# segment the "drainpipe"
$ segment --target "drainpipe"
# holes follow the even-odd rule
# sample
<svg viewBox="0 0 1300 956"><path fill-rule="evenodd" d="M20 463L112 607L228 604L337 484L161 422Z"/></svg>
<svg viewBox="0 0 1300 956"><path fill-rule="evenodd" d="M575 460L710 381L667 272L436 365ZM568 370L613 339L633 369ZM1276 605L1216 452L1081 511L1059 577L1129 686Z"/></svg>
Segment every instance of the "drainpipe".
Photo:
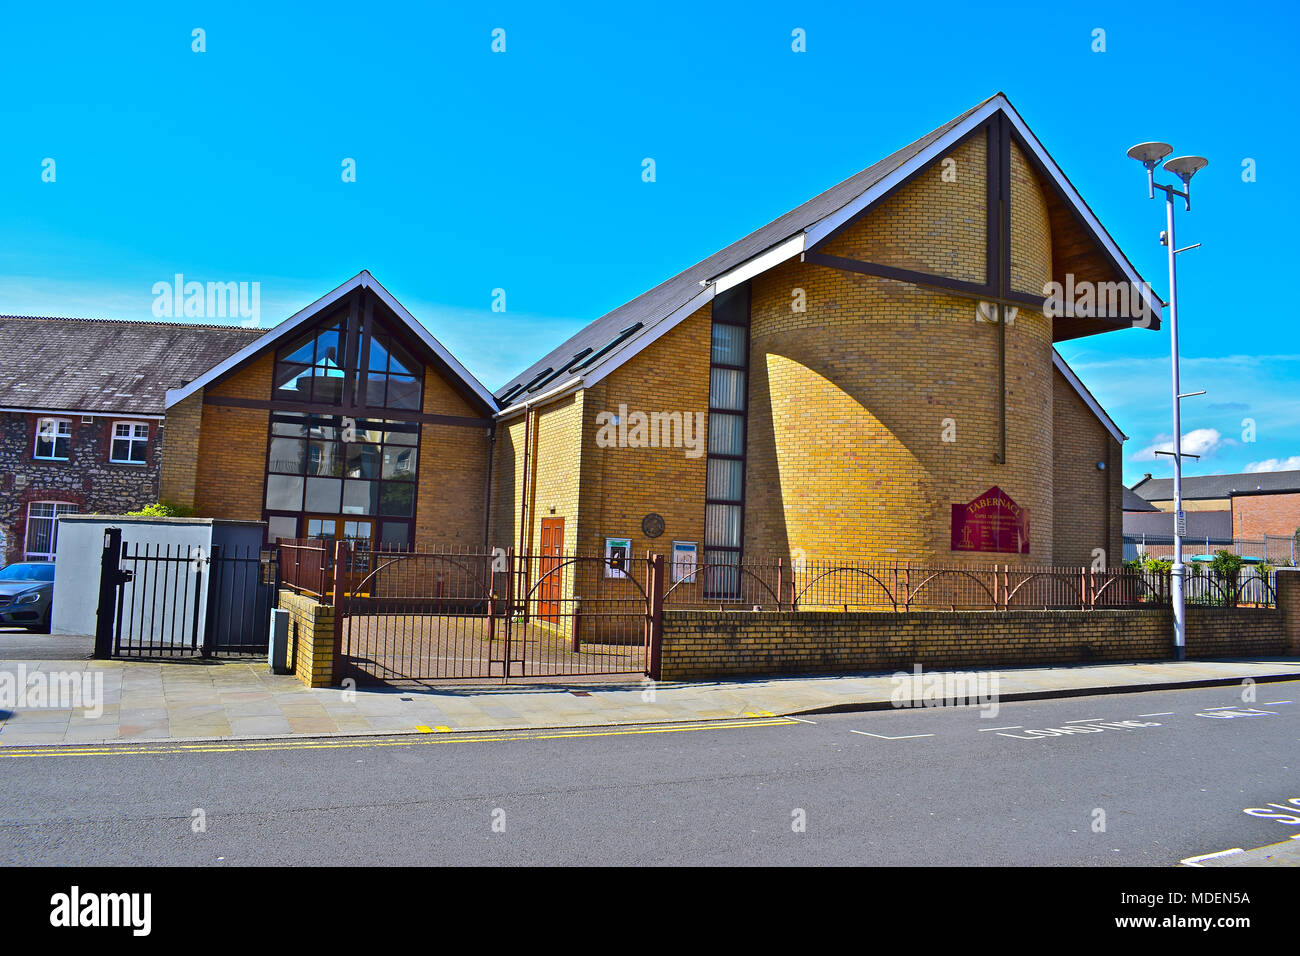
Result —
<svg viewBox="0 0 1300 956"><path fill-rule="evenodd" d="M488 428L489 456L485 488L485 507L484 548L488 549L492 543L490 535L493 506L492 484L495 453L496 426L494 421Z"/></svg>
<svg viewBox="0 0 1300 956"><path fill-rule="evenodd" d="M523 484L520 495L521 499L520 527L518 537L518 546L519 552L524 552L524 530L528 515L529 468L530 458L532 415L531 402L526 400L524 411L524 422L525 426L524 439L524 453L521 480Z"/></svg>

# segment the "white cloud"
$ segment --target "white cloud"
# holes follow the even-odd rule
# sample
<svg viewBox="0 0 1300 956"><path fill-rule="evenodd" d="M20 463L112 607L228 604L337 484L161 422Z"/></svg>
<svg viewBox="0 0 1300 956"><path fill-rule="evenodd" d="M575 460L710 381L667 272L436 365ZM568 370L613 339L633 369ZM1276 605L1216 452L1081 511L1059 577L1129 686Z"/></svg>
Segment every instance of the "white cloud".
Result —
<svg viewBox="0 0 1300 956"><path fill-rule="evenodd" d="M1244 471L1249 473L1300 470L1300 455L1282 459L1272 458L1247 464Z"/></svg>
<svg viewBox="0 0 1300 956"><path fill-rule="evenodd" d="M1212 456L1225 443L1219 430L1210 428L1201 428L1185 433L1182 439L1182 452L1186 455ZM1157 435L1149 446L1136 453L1131 460L1138 461L1152 461L1157 459L1156 451L1173 452L1172 435Z"/></svg>

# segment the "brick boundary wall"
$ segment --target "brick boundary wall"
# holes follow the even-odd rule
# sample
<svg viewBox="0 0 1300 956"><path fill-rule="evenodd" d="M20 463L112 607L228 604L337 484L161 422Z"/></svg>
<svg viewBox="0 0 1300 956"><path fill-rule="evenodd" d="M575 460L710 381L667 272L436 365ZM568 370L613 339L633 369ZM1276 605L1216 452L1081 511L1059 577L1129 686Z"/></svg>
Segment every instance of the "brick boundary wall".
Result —
<svg viewBox="0 0 1300 956"><path fill-rule="evenodd" d="M910 668L915 664L933 668L981 668L1128 660L1163 660L1172 657L1172 621L1169 609L1150 610L918 612L826 612L664 611L661 679L694 680L783 674L857 672ZM1188 658L1300 655L1300 569L1278 569L1276 609L1188 607ZM331 687L334 652L334 607L283 588L277 605L290 612L289 664L300 680L312 687Z"/></svg>
<svg viewBox="0 0 1300 956"><path fill-rule="evenodd" d="M816 673L844 673L907 669L916 664L931 668L984 668L1133 660L1160 660L1172 658L1172 615L1169 609L1146 610L919 612L821 612L667 611L663 614L662 680L690 680ZM1188 658L1247 657L1297 653L1295 626L1300 626L1300 588L1296 588L1289 634L1284 613L1273 609L1188 607Z"/></svg>
<svg viewBox="0 0 1300 956"><path fill-rule="evenodd" d="M282 588L279 592L278 607L289 611L290 616L287 666L291 668L298 678L311 687L331 687L334 650L334 608L311 597Z"/></svg>
<svg viewBox="0 0 1300 956"><path fill-rule="evenodd" d="M1300 568L1279 568L1276 573L1277 613L1282 621L1284 631L1288 641L1287 653L1294 656L1300 656Z"/></svg>

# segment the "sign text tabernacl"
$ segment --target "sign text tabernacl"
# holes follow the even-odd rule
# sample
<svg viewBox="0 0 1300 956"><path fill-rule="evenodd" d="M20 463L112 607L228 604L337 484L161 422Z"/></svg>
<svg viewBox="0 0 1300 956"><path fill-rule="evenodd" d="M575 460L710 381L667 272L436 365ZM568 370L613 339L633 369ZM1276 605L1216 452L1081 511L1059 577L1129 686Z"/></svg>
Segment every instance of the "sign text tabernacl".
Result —
<svg viewBox="0 0 1300 956"><path fill-rule="evenodd" d="M1029 554L1030 547L1028 510L1018 505L1006 492L994 486L968 503L952 505L951 550L958 551L994 552Z"/></svg>

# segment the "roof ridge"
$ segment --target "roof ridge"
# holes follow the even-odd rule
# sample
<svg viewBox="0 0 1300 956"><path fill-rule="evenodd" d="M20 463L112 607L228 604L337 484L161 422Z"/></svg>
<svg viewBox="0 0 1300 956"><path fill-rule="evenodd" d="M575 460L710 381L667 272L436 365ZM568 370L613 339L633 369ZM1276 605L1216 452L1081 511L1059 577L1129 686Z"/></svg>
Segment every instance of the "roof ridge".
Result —
<svg viewBox="0 0 1300 956"><path fill-rule="evenodd" d="M806 227L800 220L817 221L844 209L882 179L1004 94L995 93L846 177L690 265L590 321L506 381L494 394L512 394L512 386L530 379L553 358L558 359L573 346L604 344L614 337L615 326L626 326L637 320L643 323L642 334L627 340L633 343L668 319L713 277L778 246ZM502 410L513 407L506 401Z"/></svg>
<svg viewBox="0 0 1300 956"><path fill-rule="evenodd" d="M5 314L0 314L0 320L8 319L59 322L79 322L141 326L155 326L175 328L224 331L228 330L254 332L260 334L269 329L258 326L230 325L208 322L189 322L179 321L106 318L78 316L48 316Z"/></svg>

